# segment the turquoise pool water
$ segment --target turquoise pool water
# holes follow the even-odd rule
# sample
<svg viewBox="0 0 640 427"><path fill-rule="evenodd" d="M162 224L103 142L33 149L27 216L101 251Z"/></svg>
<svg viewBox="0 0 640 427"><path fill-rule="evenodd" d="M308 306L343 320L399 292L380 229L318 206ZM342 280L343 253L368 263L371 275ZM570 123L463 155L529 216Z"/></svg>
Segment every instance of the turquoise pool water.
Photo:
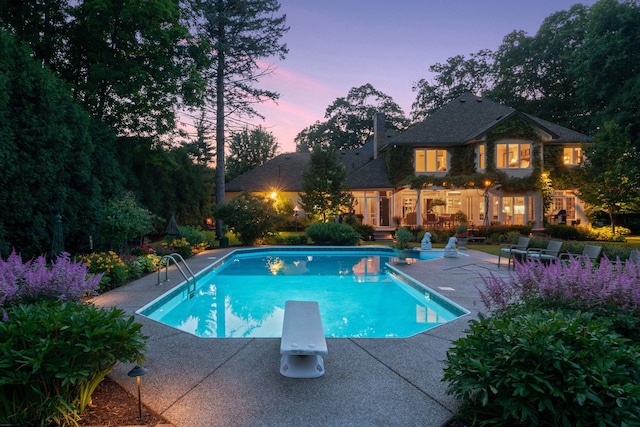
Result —
<svg viewBox="0 0 640 427"><path fill-rule="evenodd" d="M190 299L185 283L139 310L139 314L200 337L210 338L281 337L285 300L309 300L318 301L326 337L354 337L381 338L408 337L466 314L465 310L399 272L394 272L392 267L393 253L387 250L302 250L237 250L210 267L198 278L195 295ZM432 258L441 257L443 252L433 251Z"/></svg>

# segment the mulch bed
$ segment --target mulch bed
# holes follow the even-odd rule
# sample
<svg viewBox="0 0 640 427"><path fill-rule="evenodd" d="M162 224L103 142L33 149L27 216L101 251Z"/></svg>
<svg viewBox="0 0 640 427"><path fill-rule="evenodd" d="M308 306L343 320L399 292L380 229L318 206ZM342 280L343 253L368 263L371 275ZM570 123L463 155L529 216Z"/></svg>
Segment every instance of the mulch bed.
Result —
<svg viewBox="0 0 640 427"><path fill-rule="evenodd" d="M92 401L88 408L82 413L78 426L108 426L108 427L141 425L153 427L159 424L169 424L169 422L143 405L142 408L142 422L139 418L139 405L137 396L132 396L116 382L106 377L96 389L92 396Z"/></svg>

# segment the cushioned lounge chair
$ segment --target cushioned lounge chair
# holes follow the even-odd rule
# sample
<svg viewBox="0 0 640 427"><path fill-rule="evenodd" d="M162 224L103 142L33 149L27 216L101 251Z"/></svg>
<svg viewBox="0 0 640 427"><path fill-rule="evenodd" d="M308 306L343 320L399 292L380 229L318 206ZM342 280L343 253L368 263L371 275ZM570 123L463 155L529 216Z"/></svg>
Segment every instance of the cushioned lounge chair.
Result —
<svg viewBox="0 0 640 427"><path fill-rule="evenodd" d="M501 257L508 257L508 268L510 268L514 256L522 259L526 254L530 241L530 237L519 237L517 244L501 244L500 247L499 254L498 267L500 267Z"/></svg>
<svg viewBox="0 0 640 427"><path fill-rule="evenodd" d="M589 260L592 263L598 262L600 257L602 254L602 246L590 245L585 245L582 254L578 255L570 254L566 253L560 254L559 259L566 259L572 256L576 258L581 258L585 260Z"/></svg>
<svg viewBox="0 0 640 427"><path fill-rule="evenodd" d="M559 258L560 253L563 243L562 241L549 241L546 249L542 249L538 248L528 248L526 252L525 259L530 260L536 260L544 262L548 262L556 260Z"/></svg>

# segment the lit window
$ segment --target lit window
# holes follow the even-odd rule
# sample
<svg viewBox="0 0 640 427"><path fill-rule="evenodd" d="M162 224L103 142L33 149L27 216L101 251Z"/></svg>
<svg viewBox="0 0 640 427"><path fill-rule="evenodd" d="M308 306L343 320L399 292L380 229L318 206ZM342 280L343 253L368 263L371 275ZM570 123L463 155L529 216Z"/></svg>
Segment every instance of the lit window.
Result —
<svg viewBox="0 0 640 427"><path fill-rule="evenodd" d="M563 162L565 165L572 166L580 164L582 160L582 149L579 147L566 147L563 151Z"/></svg>
<svg viewBox="0 0 640 427"><path fill-rule="evenodd" d="M415 172L447 172L447 154L446 150L436 149L417 149L415 152Z"/></svg>
<svg viewBox="0 0 640 427"><path fill-rule="evenodd" d="M527 143L510 143L508 144L496 144L496 164L498 168L506 169L507 168L513 168L526 169L531 167L531 144Z"/></svg>
<svg viewBox="0 0 640 427"><path fill-rule="evenodd" d="M482 144L478 146L478 169L484 169L486 168L485 161L485 144Z"/></svg>

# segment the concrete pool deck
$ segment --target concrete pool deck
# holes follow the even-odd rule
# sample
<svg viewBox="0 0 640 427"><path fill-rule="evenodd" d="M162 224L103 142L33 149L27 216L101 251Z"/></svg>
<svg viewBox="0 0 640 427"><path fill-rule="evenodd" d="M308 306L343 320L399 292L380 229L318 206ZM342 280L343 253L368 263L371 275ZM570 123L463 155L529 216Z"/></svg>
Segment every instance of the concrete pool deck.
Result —
<svg viewBox="0 0 640 427"><path fill-rule="evenodd" d="M470 311L468 315L409 338L401 339L361 339L327 338L328 354L325 358L325 375L315 379L291 379L279 374L280 338L199 338L138 315L134 319L143 325L142 332L148 336L145 366L150 372L142 378L142 402L177 427L258 426L443 426L456 414L457 402L446 393L446 384L441 381L443 362L452 341L464 335L468 323L484 307L474 285L482 285L480 274L507 273L505 266L497 268L497 256L467 249L462 256L418 262L397 267L415 279ZM132 316L138 309L183 281L179 272L170 270L168 283L157 285L157 274L152 274L94 298L97 306L116 306ZM214 249L187 259L187 264L196 273L233 249ZM126 376L133 364L120 364L108 375L133 395L137 395L136 380Z"/></svg>

